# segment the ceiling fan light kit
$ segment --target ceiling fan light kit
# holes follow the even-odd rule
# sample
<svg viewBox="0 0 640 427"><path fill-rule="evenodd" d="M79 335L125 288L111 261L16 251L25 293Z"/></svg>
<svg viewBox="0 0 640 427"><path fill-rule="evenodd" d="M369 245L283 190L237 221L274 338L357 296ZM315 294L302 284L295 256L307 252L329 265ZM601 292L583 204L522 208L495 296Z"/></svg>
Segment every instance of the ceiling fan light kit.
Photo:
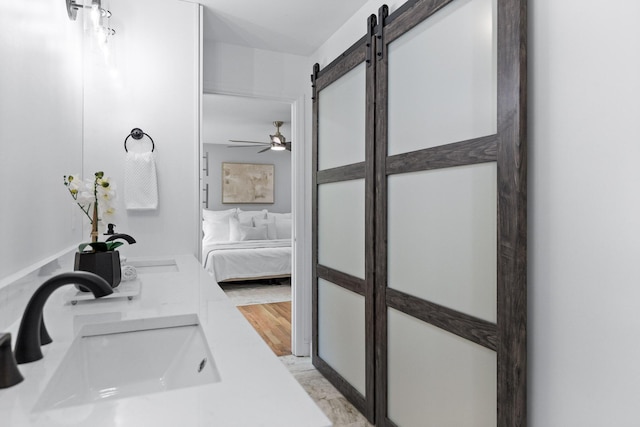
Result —
<svg viewBox="0 0 640 427"><path fill-rule="evenodd" d="M247 141L239 140L230 140L230 142L236 142L256 144L262 145L266 145L267 147L257 152L260 153L265 152L269 150L280 151L286 150L291 151L291 142L287 142L285 137L280 132L280 128L283 124L283 121L274 121L273 124L276 128L276 133L272 135L269 135L270 139L270 142ZM227 148L239 148L256 147L251 145L232 145Z"/></svg>

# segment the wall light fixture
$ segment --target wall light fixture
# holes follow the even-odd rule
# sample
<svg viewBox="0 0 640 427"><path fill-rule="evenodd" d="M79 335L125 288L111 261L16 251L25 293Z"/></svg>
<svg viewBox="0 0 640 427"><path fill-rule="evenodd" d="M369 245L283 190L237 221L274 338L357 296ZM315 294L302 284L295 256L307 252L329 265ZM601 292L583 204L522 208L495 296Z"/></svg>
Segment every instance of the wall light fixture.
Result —
<svg viewBox="0 0 640 427"><path fill-rule="evenodd" d="M71 20L76 20L77 16L78 9L91 9L91 14L94 21L102 17L107 17L107 18L111 16L111 12L102 8L101 5L101 0L91 0L91 5L89 6L79 3L74 0L66 0L66 6L68 15Z"/></svg>
<svg viewBox="0 0 640 427"><path fill-rule="evenodd" d="M91 5L86 5L82 4L83 0L79 3L74 0L66 0L66 6L68 15L70 20L77 20L77 14L79 9L90 9L90 19L96 32L101 40L105 42L107 37L110 36L115 35L115 30L108 27L108 21L112 14L110 11L102 7L102 0L91 0Z"/></svg>

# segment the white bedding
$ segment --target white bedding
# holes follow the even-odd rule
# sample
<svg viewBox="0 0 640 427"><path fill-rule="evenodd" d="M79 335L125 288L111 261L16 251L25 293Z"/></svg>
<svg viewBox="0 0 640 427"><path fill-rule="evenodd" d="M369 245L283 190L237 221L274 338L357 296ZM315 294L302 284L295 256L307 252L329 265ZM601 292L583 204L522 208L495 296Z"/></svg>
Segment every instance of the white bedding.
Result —
<svg viewBox="0 0 640 427"><path fill-rule="evenodd" d="M203 244L203 252L204 268L213 275L217 282L263 278L285 277L291 275L291 239L279 239L275 240L263 240L233 241Z"/></svg>

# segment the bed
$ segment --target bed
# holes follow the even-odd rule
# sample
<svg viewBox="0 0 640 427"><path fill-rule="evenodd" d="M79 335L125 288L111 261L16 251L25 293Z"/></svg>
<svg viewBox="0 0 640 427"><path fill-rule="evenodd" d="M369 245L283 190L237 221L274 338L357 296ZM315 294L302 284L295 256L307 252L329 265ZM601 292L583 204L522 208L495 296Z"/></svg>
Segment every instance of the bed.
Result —
<svg viewBox="0 0 640 427"><path fill-rule="evenodd" d="M258 211L243 211L238 208L221 211L203 210L203 233L202 260L204 268L220 283L255 280L287 278L291 276L291 213L273 213L266 210Z"/></svg>

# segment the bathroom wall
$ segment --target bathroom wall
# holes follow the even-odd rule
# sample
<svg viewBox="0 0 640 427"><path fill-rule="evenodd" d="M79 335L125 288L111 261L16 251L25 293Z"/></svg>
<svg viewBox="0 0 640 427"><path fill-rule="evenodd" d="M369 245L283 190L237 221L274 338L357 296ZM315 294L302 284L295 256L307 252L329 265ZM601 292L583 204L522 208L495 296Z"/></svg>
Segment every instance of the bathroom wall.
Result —
<svg viewBox="0 0 640 427"><path fill-rule="evenodd" d="M640 358L638 302L640 298L640 271L637 267L640 251L640 169L637 164L640 157L640 130L637 125L640 109L637 99L640 93L640 51L637 47L640 33L636 18L640 15L640 3L618 0L604 4L594 2L541 0L529 2L529 218L528 425L533 427L596 426L612 425L632 427L638 424L635 407L640 398L637 380L640 376ZM371 0L309 58L309 69L315 61L325 66L364 34L367 15L377 12L380 2ZM307 141L311 138L310 102L307 106ZM392 12L404 2L387 2Z"/></svg>
<svg viewBox="0 0 640 427"><path fill-rule="evenodd" d="M84 143L85 153L84 163L87 174L101 169L116 182L118 192L117 211L113 221L116 225L116 232L131 234L137 240L137 244L120 248L124 256L165 256L177 253L198 254L198 188L200 67L199 58L200 37L199 18L199 5L176 0L110 0L111 24L117 34L111 37L104 51L88 44L85 65ZM132 129L138 127L154 138L159 194L158 210L140 211L127 211L124 204L124 175L125 153L123 142ZM151 144L146 137L139 142L130 137L127 145L131 151L150 150Z"/></svg>
<svg viewBox="0 0 640 427"><path fill-rule="evenodd" d="M25 269L63 252L78 244L81 238L81 211L72 205L72 200L63 184L63 175L82 172L83 75L82 70L83 18L80 14L77 21L70 21L63 3L57 0L35 0L28 2L0 1L0 56L2 63L0 67L0 201L0 288Z"/></svg>
<svg viewBox="0 0 640 427"><path fill-rule="evenodd" d="M638 313L640 271L637 267L640 256L640 173L640 130L638 126L640 85L640 27L636 24L640 13L640 2L620 0L600 4L594 1L529 1L529 79L529 171L529 427L587 426L638 426L638 416L635 407L640 398L637 380L640 376L640 317Z"/></svg>
<svg viewBox="0 0 640 427"><path fill-rule="evenodd" d="M271 212L291 212L291 152L268 151L258 154L258 149L246 148L228 148L224 145L218 144L204 144L204 151L209 153L209 176L204 176L204 182L209 184L209 210L220 210L238 207L243 210L259 210L266 209ZM222 204L222 162L269 164L274 165L274 204ZM288 135L286 130L282 129L283 134Z"/></svg>

